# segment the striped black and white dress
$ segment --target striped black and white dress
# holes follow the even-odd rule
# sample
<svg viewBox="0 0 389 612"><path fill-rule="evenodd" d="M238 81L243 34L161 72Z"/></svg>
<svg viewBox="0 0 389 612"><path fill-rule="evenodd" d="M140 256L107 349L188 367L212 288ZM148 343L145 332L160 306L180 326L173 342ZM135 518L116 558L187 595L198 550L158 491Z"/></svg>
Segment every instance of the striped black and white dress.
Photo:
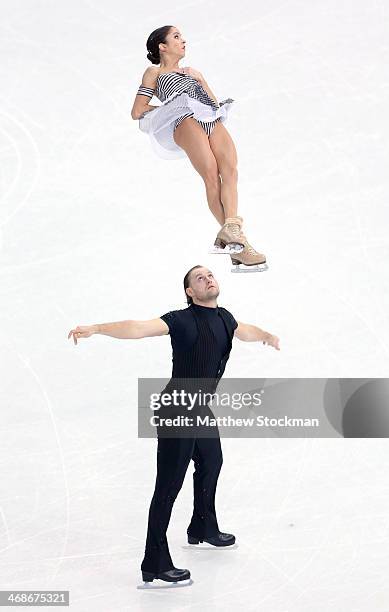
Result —
<svg viewBox="0 0 389 612"><path fill-rule="evenodd" d="M194 117L209 136L214 126L219 121L225 122L228 116L229 108L234 101L229 98L219 103L211 98L199 82L188 74L176 71L164 73L160 73L157 79L155 90L150 88L140 85L137 94L151 98L155 95L162 103L158 108L144 113L139 120L139 126L142 131L148 133L154 150L161 157L165 159L172 159L186 156L183 149L176 144L173 137L173 132L186 117Z"/></svg>

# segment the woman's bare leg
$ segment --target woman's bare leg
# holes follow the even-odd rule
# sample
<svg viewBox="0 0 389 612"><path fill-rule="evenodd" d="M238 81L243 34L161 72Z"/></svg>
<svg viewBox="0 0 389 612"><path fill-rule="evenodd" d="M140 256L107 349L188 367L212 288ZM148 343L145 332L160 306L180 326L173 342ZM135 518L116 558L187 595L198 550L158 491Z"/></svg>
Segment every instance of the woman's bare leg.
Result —
<svg viewBox="0 0 389 612"><path fill-rule="evenodd" d="M237 214L238 203L237 184L238 177L237 166L237 153L232 138L222 123L218 122L215 126L209 138L210 145L218 165L218 169L222 180L221 195L226 217L235 217ZM235 255L231 258L248 266L253 266L260 265L262 269L267 269L266 260L266 255L259 253L247 242L246 238L242 232L241 237L244 241L244 248L242 252Z"/></svg>
<svg viewBox="0 0 389 612"><path fill-rule="evenodd" d="M229 133L222 122L217 122L209 138L209 144L215 157L221 179L221 198L223 205L225 217L236 217L238 206L238 198L237 183L238 179L237 162L237 155L234 143Z"/></svg>
<svg viewBox="0 0 389 612"><path fill-rule="evenodd" d="M203 129L194 118L188 117L181 122L174 132L174 139L177 145L181 147L186 153L193 166L203 179L205 186L208 206L220 225L224 225L225 213L221 198L221 194L222 186L219 174L218 166L207 135Z"/></svg>

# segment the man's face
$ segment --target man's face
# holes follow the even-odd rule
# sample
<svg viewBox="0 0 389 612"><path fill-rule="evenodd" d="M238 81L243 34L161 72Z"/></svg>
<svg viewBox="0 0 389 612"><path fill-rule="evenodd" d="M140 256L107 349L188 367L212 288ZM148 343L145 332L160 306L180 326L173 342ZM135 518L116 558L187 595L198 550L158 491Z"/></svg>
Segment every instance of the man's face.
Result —
<svg viewBox="0 0 389 612"><path fill-rule="evenodd" d="M219 286L211 271L206 268L202 267L200 268L196 268L190 275L188 288L190 297L195 298L200 301L204 301L204 302L212 300L218 297L219 293Z"/></svg>

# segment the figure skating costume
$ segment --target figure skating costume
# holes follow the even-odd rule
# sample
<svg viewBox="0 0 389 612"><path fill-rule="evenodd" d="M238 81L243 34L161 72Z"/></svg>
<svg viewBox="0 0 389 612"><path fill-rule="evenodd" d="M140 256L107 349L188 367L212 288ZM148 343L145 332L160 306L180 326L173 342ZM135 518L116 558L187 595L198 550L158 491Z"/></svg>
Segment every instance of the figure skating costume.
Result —
<svg viewBox="0 0 389 612"><path fill-rule="evenodd" d="M199 82L188 74L173 71L165 73L160 73L157 79L155 90L141 85L138 90L138 94L151 98L155 95L162 103L158 108L143 114L139 119L139 126L142 131L148 133L154 150L159 156L165 159L174 159L186 156L185 151L175 143L173 136L174 131L186 117L192 117L197 121L209 136L218 121L225 122L233 100L229 98L219 103L211 98Z"/></svg>
<svg viewBox="0 0 389 612"><path fill-rule="evenodd" d="M157 79L155 89L150 88L140 85L137 94L151 98L155 95L162 103L159 107L151 111L146 111L139 119L139 126L142 131L148 133L154 151L161 157L165 159L174 159L187 156L185 151L176 144L173 135L175 130L185 118L192 117L199 123L209 137L218 121L225 122L231 105L234 101L229 98L219 103L211 98L199 82L187 74L176 71L160 73ZM218 233L211 253L230 254L233 265L232 272L254 272L263 271L268 269L265 255L257 252L248 242L241 229L243 221L241 217L227 218Z"/></svg>
<svg viewBox="0 0 389 612"><path fill-rule="evenodd" d="M209 436L200 436L199 427L178 437L169 437L169 431L162 432L158 427L157 478L149 512L145 555L141 565L143 580L152 582L157 577L171 582L168 572L188 572L182 576L176 575L175 582L190 577L189 571L175 569L170 554L166 534L174 502L182 486L190 460L194 461L195 469L193 477L194 493L193 515L187 529L188 541L192 545L204 541L216 546L230 546L236 541L234 536L220 531L216 515L215 502L216 487L223 459L218 429L216 425ZM173 389L184 389L193 393L196 386L207 392L214 393L218 383L223 374L231 351L234 332L238 324L230 312L220 307L213 308L192 304L185 310L168 312L160 317L168 324L173 352L173 366L172 377L163 391L171 393ZM188 414L185 408L178 409L171 406L158 410L161 415L174 416L176 409ZM198 410L203 414L214 416L209 406L199 408L195 406L191 411L191 415Z"/></svg>

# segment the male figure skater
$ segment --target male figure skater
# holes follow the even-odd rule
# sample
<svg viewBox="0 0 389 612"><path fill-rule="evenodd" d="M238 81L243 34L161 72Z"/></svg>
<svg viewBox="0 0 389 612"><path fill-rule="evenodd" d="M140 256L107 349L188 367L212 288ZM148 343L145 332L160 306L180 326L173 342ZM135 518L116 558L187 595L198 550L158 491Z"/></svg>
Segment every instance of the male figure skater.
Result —
<svg viewBox="0 0 389 612"><path fill-rule="evenodd" d="M173 352L173 369L171 381L200 378L213 382L213 390L222 376L231 351L233 335L244 341L257 341L279 350L279 338L253 325L237 322L231 313L217 304L219 286L211 271L202 266L198 265L188 271L183 281L188 305L186 309L168 312L159 318L145 321L131 320L77 327L69 332L68 339L73 335L74 343L95 333L130 339L166 335L170 333ZM235 536L219 530L215 508L216 486L223 459L218 429L213 437L163 437L158 435L157 475L154 493L149 512L145 554L141 567L143 580L150 583L156 578L169 582L176 582L190 579L190 571L174 567L169 551L166 534L174 502L182 486L190 459L194 460L194 506L192 518L187 531L189 544L209 543L214 546L229 546L235 543Z"/></svg>

